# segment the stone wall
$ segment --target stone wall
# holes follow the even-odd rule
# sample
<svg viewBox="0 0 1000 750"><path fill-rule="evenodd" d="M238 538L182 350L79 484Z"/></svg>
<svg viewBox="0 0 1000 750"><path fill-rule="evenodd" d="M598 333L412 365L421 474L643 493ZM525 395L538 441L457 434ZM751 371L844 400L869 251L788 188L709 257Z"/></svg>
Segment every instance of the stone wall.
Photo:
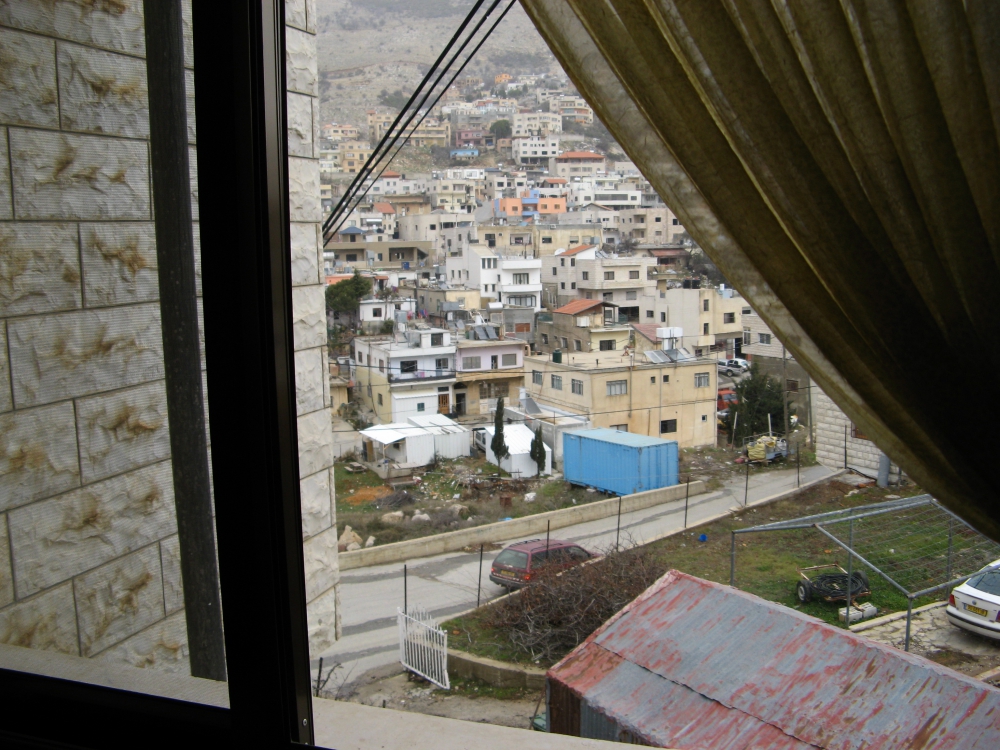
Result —
<svg viewBox="0 0 1000 750"><path fill-rule="evenodd" d="M859 469L865 474L874 476L878 469L880 450L871 440L857 437L851 419L813 382L812 393L812 417L814 421L816 456L819 463L834 468L845 468L844 458L845 434L847 450L847 467Z"/></svg>
<svg viewBox="0 0 1000 750"><path fill-rule="evenodd" d="M154 229L151 208L142 0L90 4L63 0L0 2L0 643L53 650L170 672L188 673L186 634L167 422ZM312 6L304 1L288 3L289 133L296 364L304 534L312 647L321 650L336 638L338 614L331 440L317 221L320 217L316 141L316 54ZM193 194L197 198L190 9L186 15Z"/></svg>

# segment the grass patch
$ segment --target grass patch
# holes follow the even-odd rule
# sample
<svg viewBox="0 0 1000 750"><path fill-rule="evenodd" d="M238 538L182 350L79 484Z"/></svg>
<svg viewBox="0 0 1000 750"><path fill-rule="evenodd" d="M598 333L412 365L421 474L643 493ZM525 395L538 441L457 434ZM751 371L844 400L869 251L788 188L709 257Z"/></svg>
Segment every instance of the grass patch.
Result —
<svg viewBox="0 0 1000 750"><path fill-rule="evenodd" d="M791 497L755 509L751 508L719 520L652 543L644 547L650 558L665 569L674 568L707 580L728 584L730 572L730 542L733 529L880 502L890 493L906 497L923 493L919 488L894 489L864 488L849 497L850 485L835 480L806 489ZM847 554L815 529L737 535L736 586L742 590L802 612L825 622L842 627L836 612L844 604L814 601L801 606L795 595L795 585L799 579L798 568L834 563L847 567ZM444 623L450 634L449 646L477 655L509 662L547 667L553 662L541 663L514 646L505 634L491 629L488 616L495 604ZM907 599L878 574L856 563L854 568L866 570L873 594L866 600L878 607L880 615L906 610ZM948 591L913 601L916 607L946 598ZM697 540L702 533L708 538L704 543Z"/></svg>
<svg viewBox="0 0 1000 750"><path fill-rule="evenodd" d="M467 678L457 677L451 680L451 690L453 694L472 699L487 698L498 700L520 700L537 697L537 691L531 691L524 687L498 687L475 678Z"/></svg>

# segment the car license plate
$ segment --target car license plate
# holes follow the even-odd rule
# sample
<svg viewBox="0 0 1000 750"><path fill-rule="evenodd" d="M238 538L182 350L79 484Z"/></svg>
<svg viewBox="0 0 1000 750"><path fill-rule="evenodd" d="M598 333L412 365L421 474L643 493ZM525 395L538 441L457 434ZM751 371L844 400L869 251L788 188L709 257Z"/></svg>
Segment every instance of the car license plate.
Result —
<svg viewBox="0 0 1000 750"><path fill-rule="evenodd" d="M968 611L983 617L987 617L988 613L986 609L981 608L974 606L966 604L964 608Z"/></svg>
<svg viewBox="0 0 1000 750"><path fill-rule="evenodd" d="M510 571L502 570L500 571L499 572L501 577L510 578L515 578L515 574Z"/></svg>

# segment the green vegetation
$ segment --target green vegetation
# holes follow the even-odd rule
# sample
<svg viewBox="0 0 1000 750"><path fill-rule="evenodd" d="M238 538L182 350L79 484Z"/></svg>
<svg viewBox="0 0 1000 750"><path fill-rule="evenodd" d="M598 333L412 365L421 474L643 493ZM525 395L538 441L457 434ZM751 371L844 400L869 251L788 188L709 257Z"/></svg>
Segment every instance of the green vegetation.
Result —
<svg viewBox="0 0 1000 750"><path fill-rule="evenodd" d="M411 94L398 89L390 93L384 88L378 96L378 100L379 104L392 108L398 111L403 109L409 99Z"/></svg>
<svg viewBox="0 0 1000 750"><path fill-rule="evenodd" d="M504 401L502 397L498 399L495 415L494 425L495 431L491 443L491 449L498 463L509 457L510 453L504 437Z"/></svg>
<svg viewBox="0 0 1000 750"><path fill-rule="evenodd" d="M851 486L834 480L805 490L792 497L764 506L749 509L646 545L640 548L651 561L650 569L676 569L707 580L725 584L729 583L731 530L879 502L894 493L906 497L923 493L919 488L893 489L865 488L850 496ZM815 529L737 535L736 574L735 581L737 588L789 607L841 628L837 612L844 603L815 601L801 606L794 594L800 568L835 563L846 569L847 557L845 552ZM545 667L569 651L565 649L549 659L536 660L528 653L514 644L509 634L492 626L499 619L491 611L500 604L495 603L441 625L449 630L451 647L489 658L518 663L535 663ZM861 599L877 606L880 615L906 610L907 599L878 574L856 563L855 569L865 569L873 592L871 597ZM937 595L914 600L915 607L945 598L949 592L943 591ZM697 540L702 533L708 538L704 543Z"/></svg>
<svg viewBox="0 0 1000 750"><path fill-rule="evenodd" d="M782 385L778 380L760 371L759 364L753 363L748 375L734 386L738 402L730 406L728 416L723 420L724 428L728 434L733 435L733 423L736 422L735 437L735 444L740 447L744 438L768 432L770 425L774 432L780 434L783 430ZM789 403L789 413L795 413Z"/></svg>
<svg viewBox="0 0 1000 750"><path fill-rule="evenodd" d="M523 687L498 687L474 678L455 677L451 679L451 690L453 694L473 699L482 698L489 698L499 700L520 700L531 697L537 697L537 692L531 691Z"/></svg>
<svg viewBox="0 0 1000 750"><path fill-rule="evenodd" d="M545 469L546 465L546 454L544 442L543 443L541 424L536 429L535 435L531 443L529 453L530 457L535 461L540 476Z"/></svg>
<svg viewBox="0 0 1000 750"><path fill-rule="evenodd" d="M498 120L490 125L490 132L498 139L511 137L512 132L512 128L511 124L508 120L504 119L502 120Z"/></svg>
<svg viewBox="0 0 1000 750"><path fill-rule="evenodd" d="M371 279L362 277L356 268L352 277L328 286L325 291L326 307L327 311L342 312L357 312L359 301L371 293L372 285Z"/></svg>

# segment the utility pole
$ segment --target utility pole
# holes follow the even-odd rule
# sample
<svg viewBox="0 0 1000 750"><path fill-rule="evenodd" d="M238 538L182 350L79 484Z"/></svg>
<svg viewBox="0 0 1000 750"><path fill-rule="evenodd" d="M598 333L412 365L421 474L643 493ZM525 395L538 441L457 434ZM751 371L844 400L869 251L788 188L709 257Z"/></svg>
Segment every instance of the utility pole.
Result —
<svg viewBox="0 0 1000 750"><path fill-rule="evenodd" d="M789 436L789 422L788 409L787 386L787 373L786 364L787 366L786 350L784 344L782 344L782 379L781 390L783 405L784 431L786 442Z"/></svg>

